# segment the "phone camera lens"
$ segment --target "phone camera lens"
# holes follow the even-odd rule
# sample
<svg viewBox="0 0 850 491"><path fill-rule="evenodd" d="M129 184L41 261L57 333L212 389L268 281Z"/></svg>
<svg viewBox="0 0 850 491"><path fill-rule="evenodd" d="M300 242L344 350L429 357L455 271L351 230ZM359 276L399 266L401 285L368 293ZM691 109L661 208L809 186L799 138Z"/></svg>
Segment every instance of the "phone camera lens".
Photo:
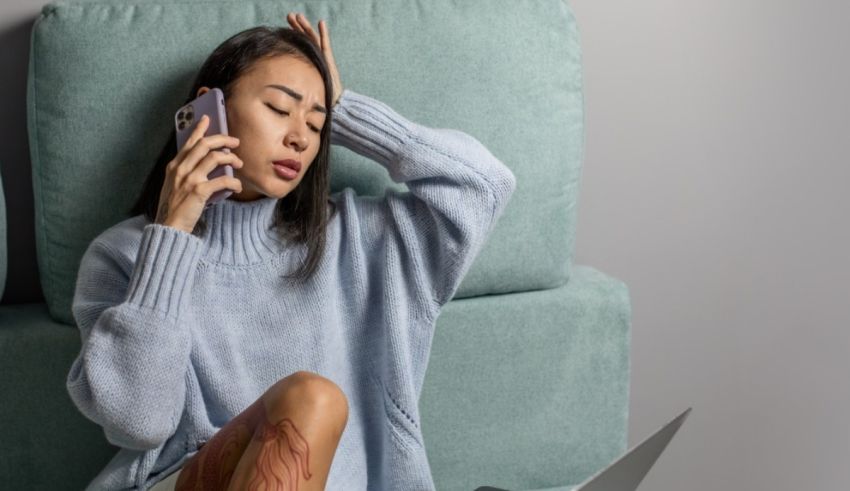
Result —
<svg viewBox="0 0 850 491"><path fill-rule="evenodd" d="M193 114L192 112L188 112L187 114L186 112L186 119L191 121L193 118Z"/></svg>
<svg viewBox="0 0 850 491"><path fill-rule="evenodd" d="M184 113L182 110L178 113L177 118L181 120L184 118Z"/></svg>
<svg viewBox="0 0 850 491"><path fill-rule="evenodd" d="M178 128L181 130L185 128L186 124L184 121L180 121L179 125L178 123Z"/></svg>

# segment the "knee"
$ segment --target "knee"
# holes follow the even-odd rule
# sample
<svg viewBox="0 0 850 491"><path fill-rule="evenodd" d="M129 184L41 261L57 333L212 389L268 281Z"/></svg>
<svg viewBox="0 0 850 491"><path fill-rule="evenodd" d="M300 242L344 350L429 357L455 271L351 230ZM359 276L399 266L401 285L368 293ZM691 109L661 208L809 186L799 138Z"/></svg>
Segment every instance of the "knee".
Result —
<svg viewBox="0 0 850 491"><path fill-rule="evenodd" d="M282 380L287 387L289 395L303 403L315 407L331 407L343 409L347 412L348 408L347 398L342 390L339 386L329 379L316 373L307 371L298 371L285 378Z"/></svg>
<svg viewBox="0 0 850 491"><path fill-rule="evenodd" d="M347 397L341 388L331 380L314 372L306 371L298 371L278 381L270 390L272 401L271 407L275 408L275 412L304 411L311 415L321 415L330 418L338 425L340 434L347 423L349 409Z"/></svg>

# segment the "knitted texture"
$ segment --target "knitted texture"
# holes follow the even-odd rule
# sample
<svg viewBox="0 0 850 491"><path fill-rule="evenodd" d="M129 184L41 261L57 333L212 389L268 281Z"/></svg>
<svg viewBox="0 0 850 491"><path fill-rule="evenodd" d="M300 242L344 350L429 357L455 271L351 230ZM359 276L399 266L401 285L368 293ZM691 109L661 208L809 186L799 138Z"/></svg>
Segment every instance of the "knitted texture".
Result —
<svg viewBox="0 0 850 491"><path fill-rule="evenodd" d="M331 114L331 140L386 167L393 181L405 183L409 191L388 190L383 197L359 196L349 187L330 196L339 209L328 226L326 252L313 278L301 285L282 276L295 270L306 257L306 246L279 238L272 226L276 198L266 197L246 203L227 199L203 210L207 227L201 237L136 216L112 226L93 240L81 260L72 309L83 343L65 382L73 402L86 417L102 427L107 440L121 449L86 489L146 489L176 470L223 426L259 398L275 382L299 370L315 372L338 384L349 400L349 418L333 460L326 490L420 490L435 489L420 428L419 401L437 316L443 305L451 299L517 186L514 174L474 138L458 130L430 128L411 122L380 101L345 88Z"/></svg>

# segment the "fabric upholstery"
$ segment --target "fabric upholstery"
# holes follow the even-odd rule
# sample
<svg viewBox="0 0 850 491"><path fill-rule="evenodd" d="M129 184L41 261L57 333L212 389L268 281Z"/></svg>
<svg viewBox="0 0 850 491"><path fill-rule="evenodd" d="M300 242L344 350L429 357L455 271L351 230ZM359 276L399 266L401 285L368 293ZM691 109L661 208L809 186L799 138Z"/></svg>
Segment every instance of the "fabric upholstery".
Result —
<svg viewBox="0 0 850 491"><path fill-rule="evenodd" d="M608 464L626 450L631 306L624 283L588 266L577 265L568 284L549 290L455 300L447 304L437 321L429 364L420 400L422 430L437 490L470 491L485 484L514 490L562 487L580 482ZM0 306L0 395L0 420L13 423L3 426L3 440L16 443L0 450L0 474L6 489L82 489L118 449L107 442L100 427L85 419L74 407L64 387L65 376L81 345L76 331L51 320L45 304Z"/></svg>
<svg viewBox="0 0 850 491"><path fill-rule="evenodd" d="M173 112L184 99L195 74L208 53L229 35L259 24L286 26L285 13L301 10L313 21L327 19L343 84L383 100L412 120L431 126L462 129L484 143L517 176L518 186L506 211L454 297L439 318L421 401L421 422L437 489L468 491L485 484L515 490L566 491L621 454L626 448L629 378L630 308L625 284L588 266L572 265L584 138L584 107L579 36L573 13L565 1L512 2L507 0L428 1L316 0L305 4L261 0L70 0L46 4L32 31L27 93L27 116L33 174L38 262L46 303L0 306L0 407L5 445L0 452L0 481L10 489L81 489L118 450L105 440L102 429L74 409L63 384L80 346L79 332L71 328L70 304L79 261L91 238L124 218L170 131ZM374 163L336 146L332 147L332 191L351 186L360 194L380 195L393 186L388 174Z"/></svg>
<svg viewBox="0 0 850 491"><path fill-rule="evenodd" d="M53 319L72 325L70 306L76 274L84 248L99 232L125 218L172 127L173 113L185 98L198 68L214 47L234 33L259 24L286 26L286 12L301 10L313 21L326 18L343 84L382 100L411 120L433 127L460 129L477 138L516 174L518 185L511 204L453 298L549 288L566 283L571 267L584 132L581 54L572 11L560 0L533 2L476 0L459 3L450 0L377 2L370 0L320 1L299 5L276 1L127 0L58 2L45 5L32 30L27 102L36 217L36 237L41 284ZM332 191L351 186L360 194L381 195L387 188L398 188L382 167L348 150L332 147Z"/></svg>

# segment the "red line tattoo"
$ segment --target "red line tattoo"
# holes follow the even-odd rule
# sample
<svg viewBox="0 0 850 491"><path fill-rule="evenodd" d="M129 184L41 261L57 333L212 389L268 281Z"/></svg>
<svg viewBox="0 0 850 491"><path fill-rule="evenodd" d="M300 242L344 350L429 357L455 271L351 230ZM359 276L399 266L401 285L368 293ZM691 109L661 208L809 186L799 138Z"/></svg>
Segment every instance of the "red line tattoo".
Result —
<svg viewBox="0 0 850 491"><path fill-rule="evenodd" d="M262 422L255 432L253 439L261 443L261 451L256 463L256 474L249 484L248 489L252 491L266 491L275 490L298 491L298 474L299 466L305 480L309 480L312 475L309 471L309 448L308 443L297 429L291 419L285 418L276 424L271 423L263 414ZM264 405L260 403L263 413L265 413Z"/></svg>
<svg viewBox="0 0 850 491"><path fill-rule="evenodd" d="M180 491L196 490L197 491L226 489L238 463L251 438L252 430L259 420L261 404L255 404L239 415L216 434L212 440L201 445L199 452L185 464L174 489Z"/></svg>

